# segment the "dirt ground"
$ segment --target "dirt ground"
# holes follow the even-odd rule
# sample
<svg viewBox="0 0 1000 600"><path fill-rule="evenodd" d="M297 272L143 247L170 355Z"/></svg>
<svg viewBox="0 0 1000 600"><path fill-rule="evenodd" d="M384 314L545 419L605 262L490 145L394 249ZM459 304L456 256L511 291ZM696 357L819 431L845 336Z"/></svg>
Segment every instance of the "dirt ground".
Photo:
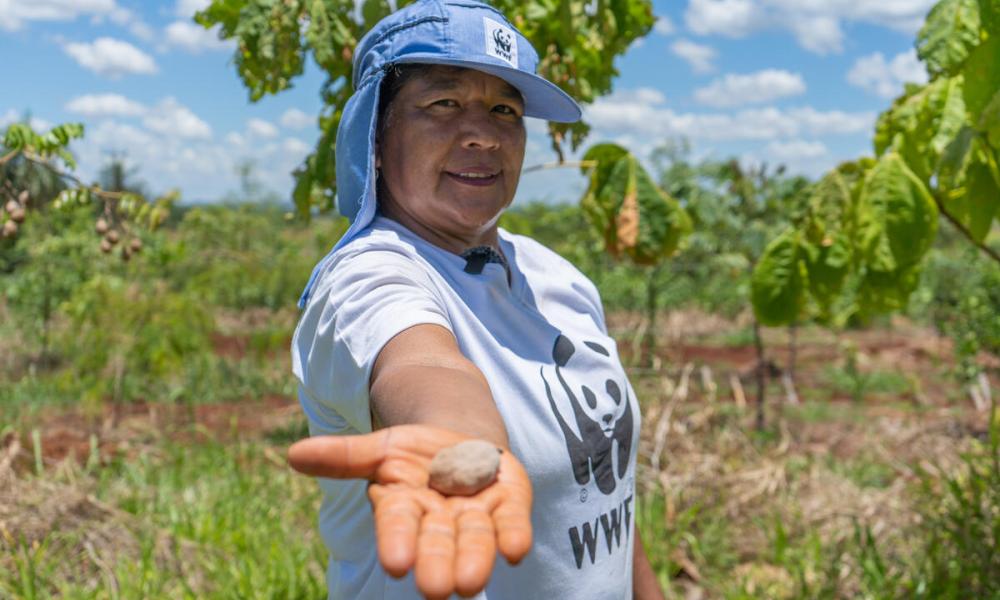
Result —
<svg viewBox="0 0 1000 600"><path fill-rule="evenodd" d="M750 587L766 596L783 597L790 576L759 560L768 538L757 524L775 514L788 515L788 528L815 531L827 541L849 535L855 523L864 523L887 544L902 537L916 518L907 491L918 472L948 469L973 439L986 437L988 414L974 407L969 394L950 373L953 363L950 344L933 333L899 320L889 329L850 332L837 336L811 328L798 333L793 396L781 377L790 371L787 330L766 331L771 376L766 414L773 443L762 444L752 436L756 353L743 334L746 322L728 322L714 316L688 312L671 314L662 321L657 356L652 369L634 369L630 376L644 407L638 483L642 491L664 494L664 527L674 528L688 506L719 504L734 521L749 524L736 530L737 578L746 577ZM294 398L273 397L226 404L183 406L152 403L106 406L97 416L74 409L42 411L28 428L0 438L0 537L39 540L57 528L88 531L80 551L126 538L128 516L72 486L29 477L39 459L48 471L136 456L142 449L155 446L164 436L193 443L206 440L277 439L285 443L305 433L300 410ZM890 393L872 392L858 402L830 382L830 371L844 368L846 342L856 348L861 372L901 374L907 385ZM672 575L689 598L713 597L697 566L698 556L690 544L680 543L671 551L672 563L679 566ZM217 352L239 358L247 351L240 335L228 333L216 339ZM613 314L609 322L613 334L635 330L634 317ZM619 339L622 356L630 356L629 340ZM134 551L127 542L117 544L116 554ZM855 574L847 567L842 575L848 588ZM995 357L983 357L984 364L995 367ZM993 394L1000 390L1000 381L992 380Z"/></svg>

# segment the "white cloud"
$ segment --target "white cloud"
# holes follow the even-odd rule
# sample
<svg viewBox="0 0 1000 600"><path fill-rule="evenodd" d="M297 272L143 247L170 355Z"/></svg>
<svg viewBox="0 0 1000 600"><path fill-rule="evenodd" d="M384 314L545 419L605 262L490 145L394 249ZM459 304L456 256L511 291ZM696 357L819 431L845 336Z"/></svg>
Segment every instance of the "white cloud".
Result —
<svg viewBox="0 0 1000 600"><path fill-rule="evenodd" d="M690 0L685 16L686 25L694 32L701 35L720 34L732 37L741 37L749 33L756 27L760 12L752 0Z"/></svg>
<svg viewBox="0 0 1000 600"><path fill-rule="evenodd" d="M174 13L177 17L190 19L195 13L202 10L211 4L211 0L177 0Z"/></svg>
<svg viewBox="0 0 1000 600"><path fill-rule="evenodd" d="M800 45L807 50L820 54L843 51L843 38L842 23L847 22L867 23L888 27L909 35L915 34L919 29L928 11L936 0L735 0L689 0L684 19L688 28L701 35L720 35L737 38L762 30L786 30L793 34Z"/></svg>
<svg viewBox="0 0 1000 600"><path fill-rule="evenodd" d="M116 7L109 15L110 20L116 24L126 28L135 36L145 42L151 42L155 40L156 36L152 28L147 25L140 17L130 10L120 7Z"/></svg>
<svg viewBox="0 0 1000 600"><path fill-rule="evenodd" d="M208 29L194 23L186 21L175 21L166 27L165 31L167 44L178 47L192 53L199 53L205 50L229 50L235 47L234 43L230 40L221 40L218 36L218 26Z"/></svg>
<svg viewBox="0 0 1000 600"><path fill-rule="evenodd" d="M805 159L813 159L820 158L828 154L828 149L822 142L814 141L806 141L797 139L786 141L774 141L769 143L765 149L766 154L776 159L780 162L799 161Z"/></svg>
<svg viewBox="0 0 1000 600"><path fill-rule="evenodd" d="M316 125L316 117L296 108L292 108L285 111L281 116L279 121L283 127L297 130Z"/></svg>
<svg viewBox="0 0 1000 600"><path fill-rule="evenodd" d="M73 20L82 15L104 15L112 13L116 8L115 0L0 0L0 29L11 31L18 30L23 27L26 22L35 21L66 21Z"/></svg>
<svg viewBox="0 0 1000 600"><path fill-rule="evenodd" d="M654 32L660 35L667 36L672 35L677 29L670 18L664 15L658 16L654 26Z"/></svg>
<svg viewBox="0 0 1000 600"><path fill-rule="evenodd" d="M770 102L779 98L803 94L807 90L801 75L782 70L768 69L748 74L728 74L714 81L705 87L695 90L694 95L697 102L714 107L729 107Z"/></svg>
<svg viewBox="0 0 1000 600"><path fill-rule="evenodd" d="M633 91L628 93L619 92L599 99L585 109L586 117L595 129L594 138L628 136L636 140L653 140L657 142L667 139L682 137L695 141L792 140L805 136L846 135L870 131L875 121L875 113L849 113L841 111L819 111L811 107L742 109L736 112L684 113L675 111L656 101L645 101Z"/></svg>
<svg viewBox="0 0 1000 600"><path fill-rule="evenodd" d="M683 59L688 63L694 72L702 74L714 71L714 65L712 64L717 55L716 51L712 47L696 43L686 39L680 39L671 44L671 50L674 54Z"/></svg>
<svg viewBox="0 0 1000 600"><path fill-rule="evenodd" d="M24 120L24 115L11 108L0 115L0 128L5 128L10 125ZM52 127L52 123L46 120L32 116L28 118L28 125L36 132L42 132L46 131Z"/></svg>
<svg viewBox="0 0 1000 600"><path fill-rule="evenodd" d="M151 57L129 43L109 37L101 37L91 43L67 43L64 47L64 51L74 59L80 65L100 75L116 78L124 74L154 74L157 70L155 63Z"/></svg>
<svg viewBox="0 0 1000 600"><path fill-rule="evenodd" d="M180 104L175 98L167 97L149 110L143 120L143 124L151 131L164 136L188 139L210 139L212 134L210 126L198 117L189 109Z"/></svg>
<svg viewBox="0 0 1000 600"><path fill-rule="evenodd" d="M257 118L252 118L247 121L247 131L252 136L262 138L273 138L278 136L278 130L275 125L267 121Z"/></svg>
<svg viewBox="0 0 1000 600"><path fill-rule="evenodd" d="M917 56L914 49L895 56L891 61L887 62L884 56L879 52L860 58L855 62L847 76L847 81L853 85L864 89L884 98L893 98L901 93L905 83L913 83L922 84L927 82L928 78L927 72Z"/></svg>
<svg viewBox="0 0 1000 600"><path fill-rule="evenodd" d="M838 19L827 15L804 16L788 24L797 40L802 47L814 53L822 55L841 52L843 48L843 33Z"/></svg>
<svg viewBox="0 0 1000 600"><path fill-rule="evenodd" d="M282 150L286 153L297 157L300 159L304 158L312 149L308 144L303 141L296 138L286 138L282 144Z"/></svg>
<svg viewBox="0 0 1000 600"><path fill-rule="evenodd" d="M119 116L140 116L146 112L146 107L121 95L120 94L89 94L76 97L69 101L65 106L67 111L90 117Z"/></svg>

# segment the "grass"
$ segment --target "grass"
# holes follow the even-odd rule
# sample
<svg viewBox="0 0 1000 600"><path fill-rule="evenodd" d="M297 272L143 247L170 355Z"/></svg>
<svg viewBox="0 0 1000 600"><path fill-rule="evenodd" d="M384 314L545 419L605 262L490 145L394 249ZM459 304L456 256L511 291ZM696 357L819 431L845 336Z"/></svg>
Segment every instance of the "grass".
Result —
<svg viewBox="0 0 1000 600"><path fill-rule="evenodd" d="M272 446L258 442L216 443L189 445L164 440L132 460L118 460L94 471L76 473L76 485L91 486L98 501L117 507L126 516L123 527L132 537L118 540L123 547L134 546L124 554L109 546L80 550L80 531L53 531L42 540L29 543L6 540L8 558L0 561L0 596L29 599L50 597L89 598L318 598L325 595L325 551L315 527L318 493L315 481L291 474Z"/></svg>

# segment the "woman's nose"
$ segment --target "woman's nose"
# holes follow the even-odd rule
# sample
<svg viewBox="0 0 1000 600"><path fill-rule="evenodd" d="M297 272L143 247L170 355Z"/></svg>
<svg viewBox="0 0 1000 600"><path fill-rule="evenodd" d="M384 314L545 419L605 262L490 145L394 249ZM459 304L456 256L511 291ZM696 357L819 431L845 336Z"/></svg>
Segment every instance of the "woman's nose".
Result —
<svg viewBox="0 0 1000 600"><path fill-rule="evenodd" d="M466 109L460 117L461 121L460 126L463 147L481 149L494 149L499 148L501 139L499 130L490 111L484 107Z"/></svg>

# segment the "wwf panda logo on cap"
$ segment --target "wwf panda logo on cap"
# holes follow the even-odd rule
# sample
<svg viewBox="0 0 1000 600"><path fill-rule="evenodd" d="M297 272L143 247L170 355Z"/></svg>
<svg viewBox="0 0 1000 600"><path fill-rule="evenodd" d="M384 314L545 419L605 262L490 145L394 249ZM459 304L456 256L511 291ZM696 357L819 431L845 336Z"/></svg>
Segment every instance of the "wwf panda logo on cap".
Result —
<svg viewBox="0 0 1000 600"><path fill-rule="evenodd" d="M483 17L484 28L486 33L486 54L501 59L515 67L518 65L518 56L516 38L513 31L504 25L488 17Z"/></svg>

